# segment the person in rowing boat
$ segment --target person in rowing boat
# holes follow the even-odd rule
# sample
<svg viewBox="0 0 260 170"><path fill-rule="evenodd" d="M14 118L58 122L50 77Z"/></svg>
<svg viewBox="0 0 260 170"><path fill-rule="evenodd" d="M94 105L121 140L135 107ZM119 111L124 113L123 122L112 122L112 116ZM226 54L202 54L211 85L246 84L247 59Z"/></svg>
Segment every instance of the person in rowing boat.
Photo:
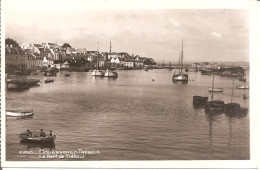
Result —
<svg viewBox="0 0 260 170"><path fill-rule="evenodd" d="M26 132L27 136L32 136L32 132L28 129L27 130L27 134Z"/></svg>
<svg viewBox="0 0 260 170"><path fill-rule="evenodd" d="M53 136L52 130L50 130L49 136Z"/></svg>
<svg viewBox="0 0 260 170"><path fill-rule="evenodd" d="M46 137L46 135L43 129L41 129L40 136L41 137Z"/></svg>

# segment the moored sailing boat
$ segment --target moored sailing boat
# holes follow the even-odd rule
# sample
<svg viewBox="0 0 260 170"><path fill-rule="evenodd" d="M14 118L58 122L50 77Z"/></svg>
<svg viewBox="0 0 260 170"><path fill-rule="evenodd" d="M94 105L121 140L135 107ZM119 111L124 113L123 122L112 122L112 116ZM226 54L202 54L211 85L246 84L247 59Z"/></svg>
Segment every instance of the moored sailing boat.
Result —
<svg viewBox="0 0 260 170"><path fill-rule="evenodd" d="M181 54L179 60L180 58L179 63L179 68L180 66L179 74L175 74L174 72L174 75L172 76L172 80L175 81L180 81L187 82L188 80L188 74L185 74L182 72L183 68L183 41L182 44L182 49Z"/></svg>
<svg viewBox="0 0 260 170"><path fill-rule="evenodd" d="M92 76L104 76L104 74L103 70L100 70L99 67L99 50L97 50L97 54L96 57L97 61L97 65L96 69L92 71Z"/></svg>
<svg viewBox="0 0 260 170"><path fill-rule="evenodd" d="M232 88L231 103L229 103L225 104L224 112L229 115L231 116L245 114L247 113L247 109L245 108L241 108L240 104L236 103L233 103L233 93L234 79L233 81Z"/></svg>
<svg viewBox="0 0 260 170"><path fill-rule="evenodd" d="M208 113L220 113L224 111L224 107L225 105L224 101L218 100L213 101L213 90L212 92L211 101L206 102L205 107L205 112ZM213 77L212 89L214 89L214 74Z"/></svg>
<svg viewBox="0 0 260 170"><path fill-rule="evenodd" d="M116 71L109 69L107 69L104 75L106 77L118 77L118 73ZM111 41L110 43L110 59L111 57Z"/></svg>

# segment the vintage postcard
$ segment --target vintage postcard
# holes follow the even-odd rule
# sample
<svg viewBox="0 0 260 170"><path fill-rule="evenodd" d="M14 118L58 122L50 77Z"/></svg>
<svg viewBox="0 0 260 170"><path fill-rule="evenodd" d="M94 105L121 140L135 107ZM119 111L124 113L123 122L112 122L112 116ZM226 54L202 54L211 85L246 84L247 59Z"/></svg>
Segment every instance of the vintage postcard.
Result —
<svg viewBox="0 0 260 170"><path fill-rule="evenodd" d="M227 1L173 1L146 0L134 1L104 0L93 1L87 0L3 0L1 6L1 166L5 168L11 167L84 168L257 168L259 129L259 110L256 103L259 84L258 75L259 52L257 52L259 21L257 23L258 1L249 0Z"/></svg>

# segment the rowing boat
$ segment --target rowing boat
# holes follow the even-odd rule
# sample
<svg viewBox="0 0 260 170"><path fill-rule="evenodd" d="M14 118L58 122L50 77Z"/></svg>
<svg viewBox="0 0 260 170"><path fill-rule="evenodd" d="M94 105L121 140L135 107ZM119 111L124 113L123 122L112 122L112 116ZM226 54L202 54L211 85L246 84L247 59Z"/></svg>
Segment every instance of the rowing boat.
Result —
<svg viewBox="0 0 260 170"><path fill-rule="evenodd" d="M21 141L25 142L29 142L44 143L50 143L55 141L56 137L56 135L48 136L43 137L35 135L33 136L29 136L25 133L21 133L20 135L19 133L19 139L20 137Z"/></svg>
<svg viewBox="0 0 260 170"><path fill-rule="evenodd" d="M9 117L32 117L34 115L33 110L6 110L6 116Z"/></svg>
<svg viewBox="0 0 260 170"><path fill-rule="evenodd" d="M209 88L209 92L223 92L223 88Z"/></svg>
<svg viewBox="0 0 260 170"><path fill-rule="evenodd" d="M237 86L237 89L249 89L249 87L247 86Z"/></svg>

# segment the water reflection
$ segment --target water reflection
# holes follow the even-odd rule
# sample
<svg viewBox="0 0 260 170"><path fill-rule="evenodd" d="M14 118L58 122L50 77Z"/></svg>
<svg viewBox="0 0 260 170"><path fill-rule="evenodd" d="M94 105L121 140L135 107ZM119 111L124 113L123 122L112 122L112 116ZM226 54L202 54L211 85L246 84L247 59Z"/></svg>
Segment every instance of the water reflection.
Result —
<svg viewBox="0 0 260 170"><path fill-rule="evenodd" d="M100 80L104 78L104 76L92 76L92 80Z"/></svg>
<svg viewBox="0 0 260 170"><path fill-rule="evenodd" d="M118 77L108 77L106 78L110 81L113 81L118 79Z"/></svg>
<svg viewBox="0 0 260 170"><path fill-rule="evenodd" d="M231 118L234 117L238 118L242 118L246 117L248 113L248 109L246 108L241 108L241 111L237 112L225 113L226 116Z"/></svg>
<svg viewBox="0 0 260 170"><path fill-rule="evenodd" d="M55 149L55 143L53 142L45 143L39 142L41 143L29 142L20 141L20 144L24 145L26 148L28 150L32 148L37 148L44 149L44 148L51 149L49 150Z"/></svg>
<svg viewBox="0 0 260 170"><path fill-rule="evenodd" d="M14 121L27 120L32 120L33 118L33 116L29 116L31 117L6 117L6 121Z"/></svg>
<svg viewBox="0 0 260 170"><path fill-rule="evenodd" d="M208 130L209 134L209 144L210 146L212 145L213 131L212 133L213 127L212 129L213 125L213 122L219 119L220 115L221 114L217 113L211 112L213 113L204 114L206 115L206 119L209 123L209 132Z"/></svg>
<svg viewBox="0 0 260 170"><path fill-rule="evenodd" d="M172 80L173 83L176 84L184 85L188 84L188 81L176 81Z"/></svg>

